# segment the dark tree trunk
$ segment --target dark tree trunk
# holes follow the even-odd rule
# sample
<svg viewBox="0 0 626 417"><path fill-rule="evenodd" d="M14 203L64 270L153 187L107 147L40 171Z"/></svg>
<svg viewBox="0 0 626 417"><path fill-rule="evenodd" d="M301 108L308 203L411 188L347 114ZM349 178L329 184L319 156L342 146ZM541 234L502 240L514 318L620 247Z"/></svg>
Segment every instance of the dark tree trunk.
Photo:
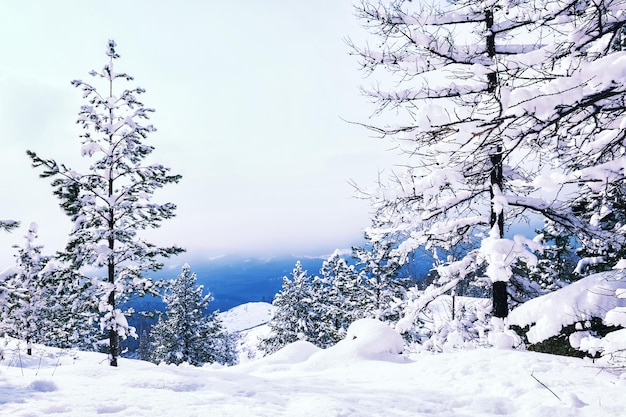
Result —
<svg viewBox="0 0 626 417"><path fill-rule="evenodd" d="M499 230L499 238L504 238L504 217L502 211L496 212L494 205L494 189L503 190L503 181L502 146L498 145L490 157L490 161L492 165L492 169L490 177L491 189L490 195L491 199L491 210L490 225L492 229L497 226ZM507 286L505 281L494 281L492 290L493 296L493 311L495 317L504 318L508 316L508 307ZM495 39L495 35L492 29L494 23L493 10L489 9L485 11L485 18L486 28L489 33L486 40L487 55L493 58L496 54ZM488 73L488 79L489 91L495 96L497 93L497 84L498 82L496 73Z"/></svg>
<svg viewBox="0 0 626 417"><path fill-rule="evenodd" d="M495 317L504 318L508 316L508 306L507 287L507 283L503 281L497 281L493 283L493 314Z"/></svg>
<svg viewBox="0 0 626 417"><path fill-rule="evenodd" d="M112 324L109 330L109 339L110 361L110 366L118 366L117 359L118 353L118 349L119 341L117 332ZM113 262L109 262L108 269L108 277L109 283L114 284L114 274L115 270ZM115 309L115 293L112 289L109 295L108 302L111 307L113 312Z"/></svg>

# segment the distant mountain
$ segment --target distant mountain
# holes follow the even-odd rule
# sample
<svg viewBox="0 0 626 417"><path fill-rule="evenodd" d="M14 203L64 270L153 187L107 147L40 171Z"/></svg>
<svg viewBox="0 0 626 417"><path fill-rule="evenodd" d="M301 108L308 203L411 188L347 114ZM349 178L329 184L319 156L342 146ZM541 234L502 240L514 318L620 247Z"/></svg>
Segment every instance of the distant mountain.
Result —
<svg viewBox="0 0 626 417"><path fill-rule="evenodd" d="M201 261L190 262L191 269L197 276L197 283L205 286L205 292L210 292L214 298L209 305L209 310L213 311L218 310L223 312L242 304L253 302L264 302L271 303L275 295L281 290L283 277L290 275L297 261L300 261L304 269L311 275L319 275L319 271L323 263L330 255L317 257L303 256L283 256L268 258L259 258L230 255ZM410 265L406 266L401 273L402 277L411 277L418 280L427 273L432 263L427 253L418 253ZM181 272L179 268L170 268L158 272L152 277L163 279L174 279ZM140 312L142 306L136 304L149 304L151 310L158 306L161 300L146 299L138 300L134 307ZM344 257L350 263L354 262L348 250Z"/></svg>
<svg viewBox="0 0 626 417"><path fill-rule="evenodd" d="M208 306L211 311L217 310L225 311L242 304L252 302L266 302L271 303L275 295L282 288L282 277L290 275L298 259L310 275L317 275L325 259L320 258L288 256L269 258L248 258L237 256L226 256L206 261L190 264L192 272L196 273L198 284L204 285L206 291L210 292L214 299ZM168 270L155 274L155 278L173 279L179 274L181 270Z"/></svg>

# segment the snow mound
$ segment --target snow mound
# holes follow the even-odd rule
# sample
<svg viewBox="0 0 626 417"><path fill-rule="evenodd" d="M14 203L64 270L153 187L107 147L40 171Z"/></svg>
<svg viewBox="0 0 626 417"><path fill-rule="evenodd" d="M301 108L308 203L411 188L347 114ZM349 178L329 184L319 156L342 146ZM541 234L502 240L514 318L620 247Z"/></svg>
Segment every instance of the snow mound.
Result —
<svg viewBox="0 0 626 417"><path fill-rule="evenodd" d="M588 320L595 317L604 318L609 311L622 307L626 307L626 300L616 296L626 289L626 270L614 270L591 275L552 293L530 300L515 309L508 316L508 325L517 325L521 327L530 326L527 336L530 343L537 343L559 334L562 328L579 322Z"/></svg>
<svg viewBox="0 0 626 417"><path fill-rule="evenodd" d="M400 334L383 322L373 319L361 319L352 323L348 329L346 338L333 346L314 354L305 364L307 368L320 369L326 367L333 367L361 360L371 360L403 363L409 360L402 355L404 343Z"/></svg>
<svg viewBox="0 0 626 417"><path fill-rule="evenodd" d="M298 341L288 345L274 353L274 354L268 357L269 361L276 363L293 364L302 362L310 358L315 353L322 350L308 341Z"/></svg>
<svg viewBox="0 0 626 417"><path fill-rule="evenodd" d="M348 329L344 344L348 344L359 352L364 358L377 359L380 355L393 354L402 354L404 347L404 343L402 337L394 330L386 324L380 321L373 319L361 319L352 323Z"/></svg>
<svg viewBox="0 0 626 417"><path fill-rule="evenodd" d="M307 341L297 341L286 346L272 354L249 362L241 363L232 368L240 372L243 371L253 373L263 373L287 370L293 365L307 361L313 355L322 349Z"/></svg>

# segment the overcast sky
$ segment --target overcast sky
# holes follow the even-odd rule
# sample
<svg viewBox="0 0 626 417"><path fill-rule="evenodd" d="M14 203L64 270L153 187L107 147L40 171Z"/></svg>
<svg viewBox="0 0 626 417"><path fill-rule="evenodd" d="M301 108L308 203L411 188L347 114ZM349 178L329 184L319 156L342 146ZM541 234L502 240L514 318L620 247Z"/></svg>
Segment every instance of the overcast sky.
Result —
<svg viewBox="0 0 626 417"><path fill-rule="evenodd" d="M363 228L369 225L370 208L367 202L355 198L349 179L364 185L372 184L391 159L387 144L371 138L368 131L341 120L366 121L372 109L358 89L367 83L343 40L347 37L358 38L361 33L349 0L187 1L29 1L3 2L0 8L0 163L0 218L22 221L22 229L0 237L0 262L8 267L14 252L9 246L21 242L30 221L38 222L40 241L50 253L62 248L71 224L59 208L48 180L40 179L25 154L26 148L72 167L82 165L76 120L82 94L70 85L71 79L89 79L88 70L101 69L107 60L104 53L107 39L115 39L121 57L115 68L135 76L136 84L148 90L142 101L157 110L151 120L159 131L148 139L156 148L152 159L183 175L182 182L159 191L155 200L178 204L177 218L164 222L154 241L187 247L190 253L183 258L210 257L237 252L249 255L318 254L360 243Z"/></svg>

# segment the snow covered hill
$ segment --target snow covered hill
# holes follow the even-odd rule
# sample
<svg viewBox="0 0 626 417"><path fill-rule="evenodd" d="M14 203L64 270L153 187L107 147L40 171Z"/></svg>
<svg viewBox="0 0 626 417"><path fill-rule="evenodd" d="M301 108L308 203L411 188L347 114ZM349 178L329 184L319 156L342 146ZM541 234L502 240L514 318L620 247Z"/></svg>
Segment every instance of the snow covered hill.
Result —
<svg viewBox="0 0 626 417"><path fill-rule="evenodd" d="M398 335L381 323L366 319L352 326L345 340L327 350L321 350L306 342L297 342L270 356L228 368L216 367L160 366L132 359L120 359L119 368L109 367L105 354L65 351L37 346L34 356L26 356L22 345L13 340L0 340L3 358L0 362L0 414L4 416L95 416L100 414L119 416L209 416L292 416L296 417L431 416L443 417L512 416L590 417L623 415L626 410L626 379L620 371L612 371L590 361L522 351L490 349L465 350L440 354L424 353L409 355L399 352Z"/></svg>
<svg viewBox="0 0 626 417"><path fill-rule="evenodd" d="M264 302L251 302L234 307L227 311L220 313L220 317L227 331L234 333L240 332L254 328L267 323L271 318L275 308L272 304Z"/></svg>

